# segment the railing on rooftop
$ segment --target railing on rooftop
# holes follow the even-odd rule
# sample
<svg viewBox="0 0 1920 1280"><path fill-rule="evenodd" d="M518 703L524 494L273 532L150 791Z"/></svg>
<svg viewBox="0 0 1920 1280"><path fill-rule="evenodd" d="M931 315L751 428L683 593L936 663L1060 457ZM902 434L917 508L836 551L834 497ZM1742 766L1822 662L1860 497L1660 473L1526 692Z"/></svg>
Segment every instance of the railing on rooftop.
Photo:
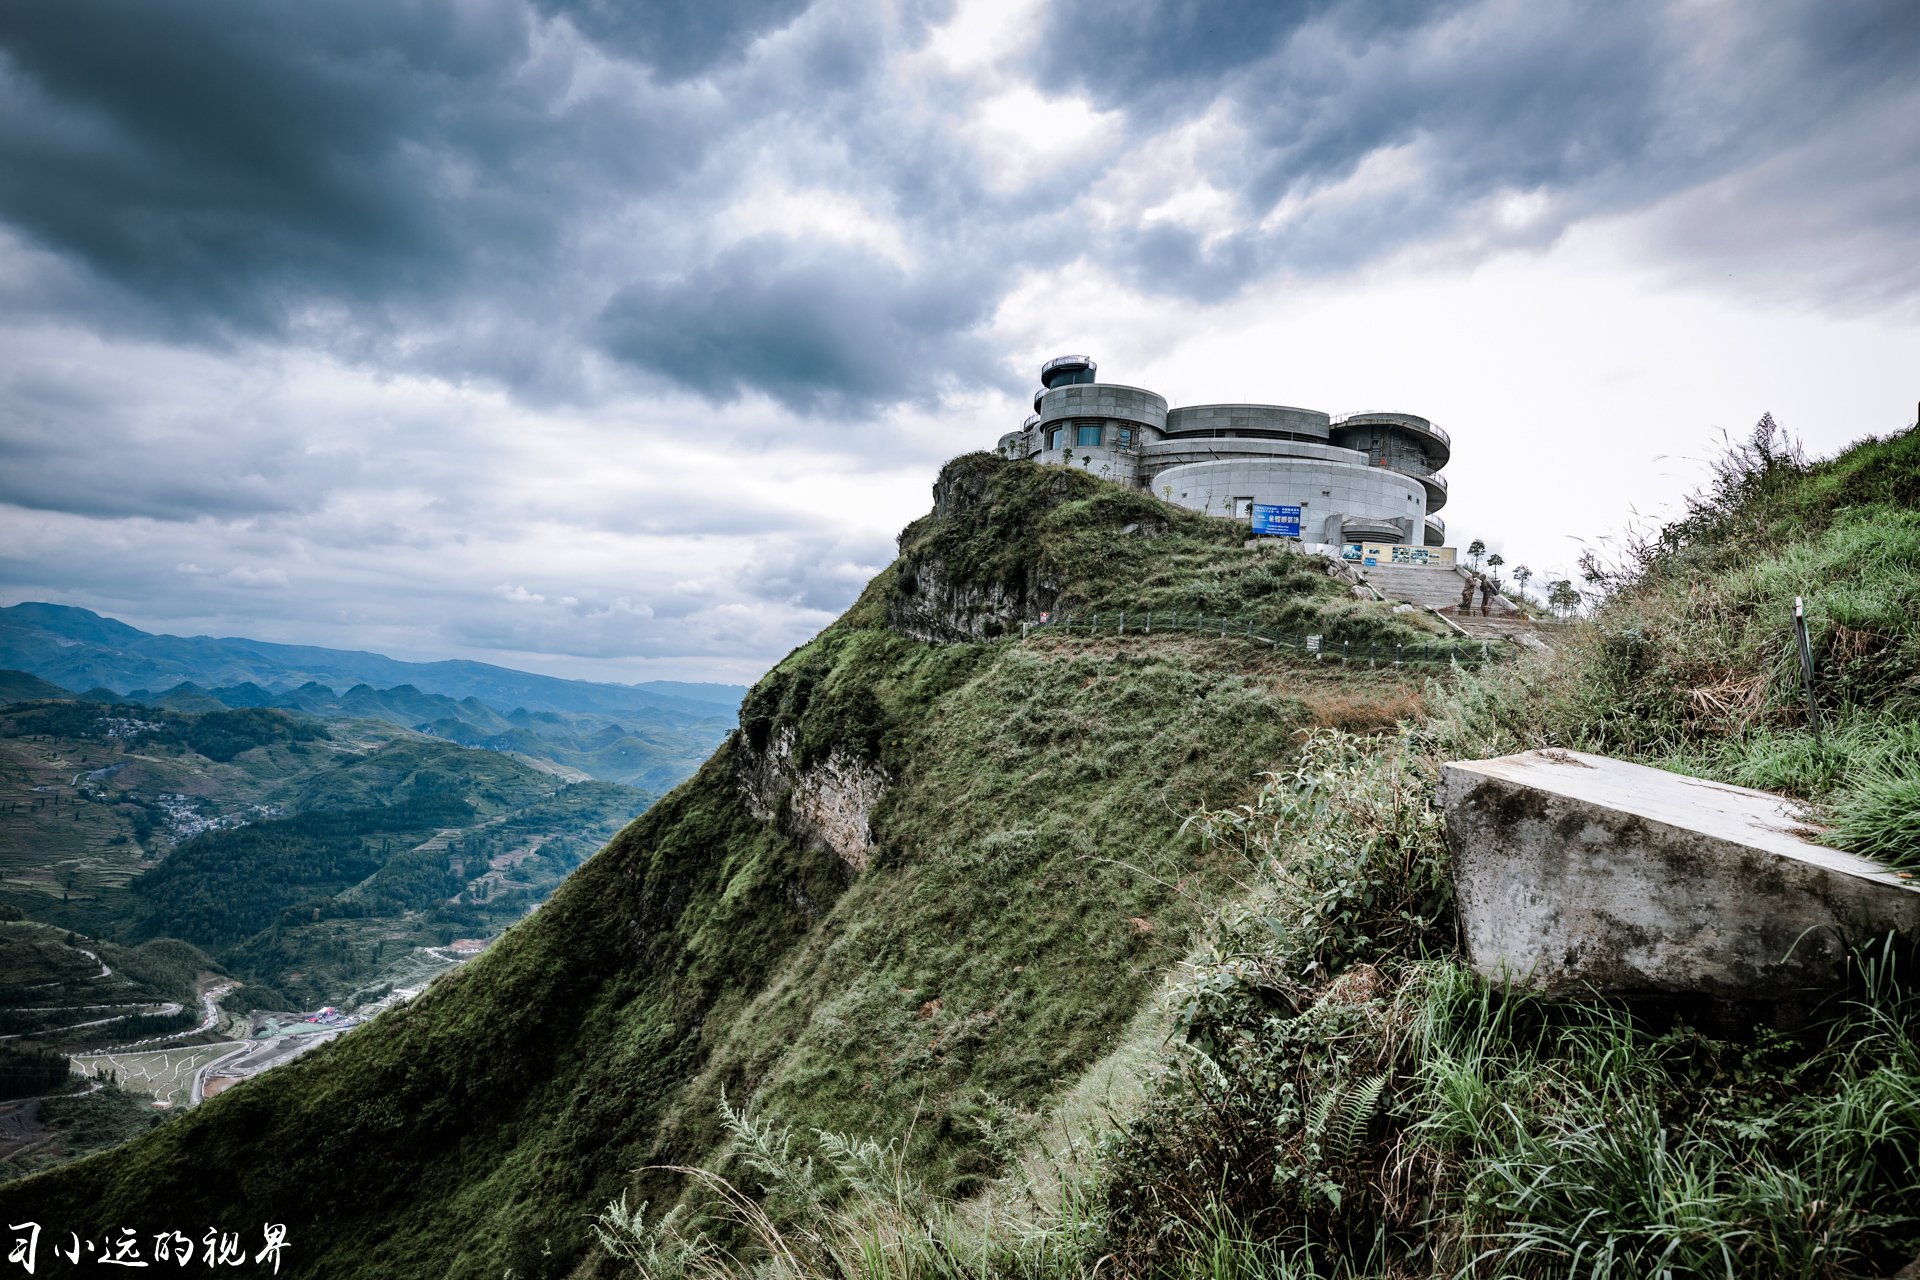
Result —
<svg viewBox="0 0 1920 1280"><path fill-rule="evenodd" d="M1436 424L1429 422L1424 428L1407 423L1394 423L1410 430L1425 431L1435 436L1450 446L1451 440L1450 435L1447 431ZM1369 416L1382 411L1353 411L1330 415L1329 426L1341 426L1352 418Z"/></svg>
<svg viewBox="0 0 1920 1280"><path fill-rule="evenodd" d="M1438 471L1427 467L1421 464L1394 458L1370 458L1370 464L1413 476L1447 491L1449 487L1447 477Z"/></svg>

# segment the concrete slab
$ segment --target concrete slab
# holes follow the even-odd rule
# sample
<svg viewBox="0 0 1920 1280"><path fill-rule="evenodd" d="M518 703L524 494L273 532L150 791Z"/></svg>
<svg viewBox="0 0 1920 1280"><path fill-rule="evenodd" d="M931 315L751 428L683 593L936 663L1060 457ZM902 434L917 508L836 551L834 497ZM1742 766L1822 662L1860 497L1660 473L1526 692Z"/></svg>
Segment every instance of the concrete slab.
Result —
<svg viewBox="0 0 1920 1280"><path fill-rule="evenodd" d="M1920 935L1920 880L1907 879L1856 856L1806 841L1793 804L1769 793L1701 780L1591 754L1551 750L1443 766L1439 791L1458 890L1463 937L1471 963L1484 977L1508 976L1549 993L1704 993L1721 999L1780 1000L1842 979L1848 945L1893 930Z"/></svg>

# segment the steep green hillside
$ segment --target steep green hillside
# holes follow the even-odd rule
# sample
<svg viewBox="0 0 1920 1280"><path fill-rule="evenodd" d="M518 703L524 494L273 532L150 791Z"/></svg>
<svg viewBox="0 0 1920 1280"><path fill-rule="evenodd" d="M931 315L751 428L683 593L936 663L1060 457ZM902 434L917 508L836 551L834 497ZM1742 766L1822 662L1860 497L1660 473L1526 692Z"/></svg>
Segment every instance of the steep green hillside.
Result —
<svg viewBox="0 0 1920 1280"><path fill-rule="evenodd" d="M1727 456L1685 517L1629 543L1624 563L1587 565L1596 607L1547 661L1531 661L1432 691L1422 729L1386 746L1324 737L1245 809L1208 815L1207 834L1245 857L1248 903L1211 917L1200 965L1175 993L1180 1028L1201 1054L1161 1079L1143 1112L1112 1137L1089 1184L1096 1226L1075 1239L1051 1224L1062 1271L1110 1251L1118 1273L1159 1270L1327 1276L1839 1277L1913 1275L1920 1263L1920 938L1887 938L1856 953L1851 984L1797 1007L1746 1009L1693 1000L1555 1002L1491 991L1398 912L1423 910L1405 887L1445 877L1433 782L1439 761L1570 746L1802 797L1830 842L1897 868L1920 856L1920 430L1862 443L1829 461L1803 461L1767 421ZM1790 619L1796 596L1806 603L1822 734L1812 726Z"/></svg>
<svg viewBox="0 0 1920 1280"><path fill-rule="evenodd" d="M136 948L87 939L32 921L0 922L0 1030L7 1043L72 1051L95 1045L129 1041L194 1027L199 1019L199 974L221 972L219 965L196 947L173 939L154 940ZM172 1012L158 1012L170 1003Z"/></svg>
<svg viewBox="0 0 1920 1280"><path fill-rule="evenodd" d="M793 1122L902 1140L913 1167L944 1191L969 1192L1004 1166L977 1119L1043 1103L1108 1052L1212 902L1236 893L1230 862L1208 854L1183 821L1197 806L1234 804L1314 726L1369 731L1419 713L1419 676L1308 660L1239 639L1178 633L1014 636L1036 610L1125 601L1287 619L1323 635L1415 636L1302 557L1242 549L1242 527L1178 510L1085 476L973 454L943 471L934 516L906 531L901 561L879 576L842 620L784 660L746 700L742 730L689 781L645 813L477 961L362 1030L242 1086L126 1147L0 1191L6 1213L81 1228L181 1221L290 1224L292 1275L565 1276L588 1255L582 1215L623 1191L658 1202L681 1192L677 1178L635 1167L719 1160L721 1095L775 1109Z"/></svg>

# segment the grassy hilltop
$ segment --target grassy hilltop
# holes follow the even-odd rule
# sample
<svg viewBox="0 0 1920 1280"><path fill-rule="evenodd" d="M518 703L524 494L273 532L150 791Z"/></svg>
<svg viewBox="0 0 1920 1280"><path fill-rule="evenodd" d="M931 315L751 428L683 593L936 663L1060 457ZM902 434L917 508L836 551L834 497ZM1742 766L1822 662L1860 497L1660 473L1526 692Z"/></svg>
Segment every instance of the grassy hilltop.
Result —
<svg viewBox="0 0 1920 1280"><path fill-rule="evenodd" d="M1176 634L932 645L902 637L886 619L907 597L898 566L880 575L843 619L783 661L747 700L744 732L577 871L542 909L459 974L351 1036L230 1092L124 1149L1 1192L11 1212L64 1221L286 1220L300 1241L295 1274L428 1275L566 1274L586 1250L583 1213L630 1188L638 1199L676 1195L680 1186L636 1166L714 1160L725 1140L716 1112L722 1091L820 1126L911 1137L915 1162L944 1189L964 1194L1001 1167L970 1118L998 1103L1034 1108L1109 1051L1229 877L1181 826L1196 805L1232 803L1311 726L1372 730L1418 711L1417 678L1299 661L1241 641ZM1243 551L1240 529L1086 477L973 455L943 475L943 513L904 534L905 566L942 554L948 579L966 587L1043 590L1063 608L1101 601L1126 575L1153 580L1163 608L1283 611L1329 633L1412 634L1300 558ZM859 875L835 852L752 816L735 774L756 742L794 742L794 760L878 767L892 780L871 820L878 851ZM1011 512L999 552L969 560ZM1147 518L1154 537L1119 533Z"/></svg>
<svg viewBox="0 0 1920 1280"><path fill-rule="evenodd" d="M740 731L693 777L632 823L489 952L412 1003L121 1148L0 1190L0 1210L60 1230L288 1222L290 1274L422 1277L745 1274L834 1277L1155 1274L1386 1276L1890 1275L1920 1244L1920 1011L1898 946L1862 959L1860 983L1796 1026L1742 1025L1705 1009L1499 999L1454 960L1447 857L1432 796L1437 761L1553 745L1592 749L1797 794L1841 845L1893 863L1910 856L1920 668L1920 436L1911 433L1809 465L1756 436L1689 515L1593 573L1605 597L1556 654L1479 673L1323 663L1234 637L1173 631L1017 636L1036 612L1187 610L1385 646L1427 638L1299 557L1243 550L1240 529L1064 470L970 455L942 471L933 514L902 533L901 554L840 621L779 663L742 705ZM1793 595L1807 597L1829 734L1813 743L1780 622ZM1092 1082L1131 1081L1108 1115ZM847 797L876 796L862 837Z"/></svg>

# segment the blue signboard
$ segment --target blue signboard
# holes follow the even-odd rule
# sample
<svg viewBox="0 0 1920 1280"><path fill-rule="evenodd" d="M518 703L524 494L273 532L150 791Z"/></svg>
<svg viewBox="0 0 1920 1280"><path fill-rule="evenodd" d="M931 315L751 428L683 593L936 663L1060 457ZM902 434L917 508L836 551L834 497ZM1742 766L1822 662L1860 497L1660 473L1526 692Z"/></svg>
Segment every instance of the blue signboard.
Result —
<svg viewBox="0 0 1920 1280"><path fill-rule="evenodd" d="M1252 508L1252 532L1257 535L1300 537L1301 510L1300 506L1289 506L1254 504Z"/></svg>

